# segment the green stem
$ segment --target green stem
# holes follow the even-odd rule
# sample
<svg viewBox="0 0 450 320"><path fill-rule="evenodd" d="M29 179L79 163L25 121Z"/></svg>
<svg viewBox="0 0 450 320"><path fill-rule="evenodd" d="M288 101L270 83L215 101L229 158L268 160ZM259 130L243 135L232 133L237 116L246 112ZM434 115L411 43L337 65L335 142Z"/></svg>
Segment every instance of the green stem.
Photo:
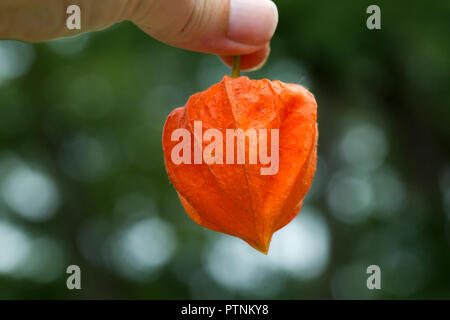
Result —
<svg viewBox="0 0 450 320"><path fill-rule="evenodd" d="M232 74L232 78L238 78L240 75L240 70L241 56L239 55L235 56L234 55L233 61Z"/></svg>

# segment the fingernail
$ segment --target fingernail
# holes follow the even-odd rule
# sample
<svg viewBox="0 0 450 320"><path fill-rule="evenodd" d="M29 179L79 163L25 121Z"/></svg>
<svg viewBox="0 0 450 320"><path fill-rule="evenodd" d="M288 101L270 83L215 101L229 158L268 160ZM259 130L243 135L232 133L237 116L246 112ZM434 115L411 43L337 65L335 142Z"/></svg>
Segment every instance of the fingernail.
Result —
<svg viewBox="0 0 450 320"><path fill-rule="evenodd" d="M275 31L278 21L278 13L276 5L270 0L230 0L230 10L228 34L228 38L236 42L253 45L263 44L269 41L272 37Z"/></svg>

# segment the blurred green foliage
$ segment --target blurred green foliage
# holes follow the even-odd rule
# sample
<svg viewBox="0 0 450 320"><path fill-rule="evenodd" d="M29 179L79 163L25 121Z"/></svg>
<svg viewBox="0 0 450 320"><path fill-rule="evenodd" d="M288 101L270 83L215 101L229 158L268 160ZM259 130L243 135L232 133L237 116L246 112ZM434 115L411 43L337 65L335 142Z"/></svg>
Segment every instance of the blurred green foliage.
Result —
<svg viewBox="0 0 450 320"><path fill-rule="evenodd" d="M316 232L307 232L299 239L294 231L286 243L304 240L272 264L260 268L260 262L271 257L255 256L236 242L195 225L184 212L166 175L162 156L161 133L166 116L176 107L184 105L190 95L205 89L230 72L216 57L172 48L151 39L131 23L121 23L104 31L34 45L11 41L0 41L0 298L122 298L126 299L225 298L339 298L381 299L386 298L450 298L450 41L450 1L346 1L277 0L280 16L279 27L273 40L271 57L262 69L247 76L300 83L313 92L318 102L320 135L318 171L313 187L305 202L305 216L315 217ZM70 264L80 265L82 272L82 291L67 291L65 269ZM370 291L366 288L366 267L373 263L382 269L382 290ZM368 30L366 9L371 3L381 6L382 30ZM320 241L321 259L306 252ZM309 279L295 269L302 267L313 275ZM303 226L302 211L296 219L297 226ZM290 260L298 246L298 259Z"/></svg>

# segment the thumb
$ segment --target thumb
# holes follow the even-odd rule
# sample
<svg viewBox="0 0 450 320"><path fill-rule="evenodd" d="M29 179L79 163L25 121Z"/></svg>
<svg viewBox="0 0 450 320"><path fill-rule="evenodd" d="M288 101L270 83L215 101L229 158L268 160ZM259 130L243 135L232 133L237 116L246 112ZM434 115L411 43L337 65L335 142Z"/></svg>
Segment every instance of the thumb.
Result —
<svg viewBox="0 0 450 320"><path fill-rule="evenodd" d="M134 11L130 19L146 33L159 40L173 46L190 50L220 55L225 62L229 64L229 55L242 55L242 65L245 70L261 64L267 57L269 44L278 23L278 12L275 4L270 0L143 0L140 5Z"/></svg>

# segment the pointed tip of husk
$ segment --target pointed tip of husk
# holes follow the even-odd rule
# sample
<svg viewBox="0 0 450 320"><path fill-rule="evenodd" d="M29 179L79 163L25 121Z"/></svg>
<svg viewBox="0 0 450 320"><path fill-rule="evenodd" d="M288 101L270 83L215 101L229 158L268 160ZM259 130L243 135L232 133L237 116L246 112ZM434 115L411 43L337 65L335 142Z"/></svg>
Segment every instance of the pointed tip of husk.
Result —
<svg viewBox="0 0 450 320"><path fill-rule="evenodd" d="M259 251L265 255L268 255L268 251L269 249L268 248L264 250L257 250Z"/></svg>
<svg viewBox="0 0 450 320"><path fill-rule="evenodd" d="M271 236L263 240L258 242L252 242L246 241L248 244L258 251L264 254L264 255L268 255L268 253L270 245L271 240Z"/></svg>
<svg viewBox="0 0 450 320"><path fill-rule="evenodd" d="M264 245L259 247L253 247L257 250L265 255L268 255L269 248L269 244L266 244L268 245Z"/></svg>

